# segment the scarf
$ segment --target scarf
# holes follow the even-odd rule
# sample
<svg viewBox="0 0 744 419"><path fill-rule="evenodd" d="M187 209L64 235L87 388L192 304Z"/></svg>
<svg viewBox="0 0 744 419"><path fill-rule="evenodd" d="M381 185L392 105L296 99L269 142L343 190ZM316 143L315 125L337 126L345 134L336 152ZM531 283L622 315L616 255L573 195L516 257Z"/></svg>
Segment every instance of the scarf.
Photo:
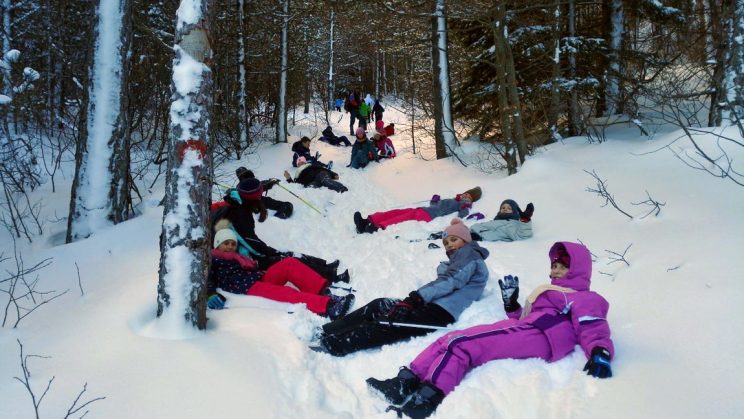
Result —
<svg viewBox="0 0 744 419"><path fill-rule="evenodd" d="M532 305L540 295L546 291L558 291L564 293L569 293L576 292L576 290L570 288L558 286L550 284L544 284L537 287L527 298L521 315L520 320L525 318L531 311Z"/></svg>

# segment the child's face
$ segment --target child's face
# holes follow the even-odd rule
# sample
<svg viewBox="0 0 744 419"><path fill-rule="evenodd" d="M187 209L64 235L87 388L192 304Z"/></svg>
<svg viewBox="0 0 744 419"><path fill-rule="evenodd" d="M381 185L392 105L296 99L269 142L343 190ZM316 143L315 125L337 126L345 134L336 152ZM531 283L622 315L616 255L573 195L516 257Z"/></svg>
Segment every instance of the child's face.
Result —
<svg viewBox="0 0 744 419"><path fill-rule="evenodd" d="M512 214L513 212L512 207L507 203L503 203L500 208L499 213L506 214Z"/></svg>
<svg viewBox="0 0 744 419"><path fill-rule="evenodd" d="M236 252L237 248L237 242L233 240L224 240L217 248L218 250L229 253Z"/></svg>
<svg viewBox="0 0 744 419"><path fill-rule="evenodd" d="M365 135L366 134L357 134L356 136L359 141L365 141L367 139Z"/></svg>
<svg viewBox="0 0 744 419"><path fill-rule="evenodd" d="M472 196L468 193L464 193L460 195L460 199L463 201L472 202L473 200Z"/></svg>
<svg viewBox="0 0 744 419"><path fill-rule="evenodd" d="M569 269L559 262L554 262L551 264L550 277L551 279L555 279L560 278L564 276L568 273Z"/></svg>
<svg viewBox="0 0 744 419"><path fill-rule="evenodd" d="M447 253L450 253L459 249L467 243L461 238L453 235L449 235L443 239L444 246Z"/></svg>
<svg viewBox="0 0 744 419"><path fill-rule="evenodd" d="M310 145L310 141L305 141L303 142L302 143L302 144L304 147L309 149Z"/></svg>

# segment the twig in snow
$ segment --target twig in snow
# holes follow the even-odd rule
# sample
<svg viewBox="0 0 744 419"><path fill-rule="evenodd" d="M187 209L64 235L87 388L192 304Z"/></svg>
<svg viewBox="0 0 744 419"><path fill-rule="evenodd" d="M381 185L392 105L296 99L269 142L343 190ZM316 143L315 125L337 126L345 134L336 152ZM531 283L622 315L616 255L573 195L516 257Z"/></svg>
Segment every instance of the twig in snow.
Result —
<svg viewBox="0 0 744 419"><path fill-rule="evenodd" d="M650 211L644 215L640 217L642 219L655 212L654 216L658 216L660 214L662 205L663 207L667 203L661 203L657 201L652 198L647 190L646 191L648 199L637 203L631 202L634 205L646 205L651 206Z"/></svg>
<svg viewBox="0 0 744 419"><path fill-rule="evenodd" d="M630 219L634 219L631 215L619 208L611 193L607 189L606 184L606 180L602 180L597 173L593 169L591 172L583 170L594 178L596 182L596 189L587 187L586 191L595 193L606 200L602 206L603 207L609 204L621 213L626 216Z"/></svg>
<svg viewBox="0 0 744 419"><path fill-rule="evenodd" d="M81 296L84 296L84 292L81 281L80 271L77 262L75 262L75 264L77 272L78 282L81 294Z"/></svg>
<svg viewBox="0 0 744 419"><path fill-rule="evenodd" d="M630 243L622 253L620 253L606 249L604 250L610 254L609 258L612 260L608 263L608 265L616 262L623 262L628 266L630 266L629 262L626 260L625 255L632 245L632 243Z"/></svg>

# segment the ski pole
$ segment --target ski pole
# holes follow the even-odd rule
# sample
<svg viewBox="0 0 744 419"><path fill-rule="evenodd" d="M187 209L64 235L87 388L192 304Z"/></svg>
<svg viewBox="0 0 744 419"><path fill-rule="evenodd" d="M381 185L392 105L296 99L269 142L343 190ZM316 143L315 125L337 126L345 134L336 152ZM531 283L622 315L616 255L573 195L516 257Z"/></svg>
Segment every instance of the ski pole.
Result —
<svg viewBox="0 0 744 419"><path fill-rule="evenodd" d="M450 329L446 327L429 325L417 324L397 322L393 322L389 321L380 320L376 322L379 324L392 326L405 327L425 329L440 330L445 330Z"/></svg>
<svg viewBox="0 0 744 419"><path fill-rule="evenodd" d="M337 289L349 292L350 293L352 292L356 292L356 290L351 287L343 287L334 285L330 285L329 288L333 289Z"/></svg>
<svg viewBox="0 0 744 419"><path fill-rule="evenodd" d="M286 191L297 198L302 202L320 214L324 216L326 215L322 213L322 212L305 200L299 196L279 183L275 185L279 186Z"/></svg>

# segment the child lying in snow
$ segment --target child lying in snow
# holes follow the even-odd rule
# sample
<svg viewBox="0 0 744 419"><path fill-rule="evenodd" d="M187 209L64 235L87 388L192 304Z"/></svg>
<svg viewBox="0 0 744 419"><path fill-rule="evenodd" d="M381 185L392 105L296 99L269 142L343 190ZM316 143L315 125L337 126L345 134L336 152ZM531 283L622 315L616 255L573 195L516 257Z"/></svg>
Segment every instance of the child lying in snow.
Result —
<svg viewBox="0 0 744 419"><path fill-rule="evenodd" d="M217 287L232 293L258 296L281 302L296 303L304 303L310 311L336 319L348 311L354 299L353 293L342 297L331 295L328 291L329 282L297 259L290 257L280 260L265 271L258 270L256 261L237 253L237 236L230 228L217 230L214 240L214 248L212 252L212 262L208 278L208 308L213 309L222 309L227 298L216 292ZM293 284L297 289L285 286L287 282Z"/></svg>
<svg viewBox="0 0 744 419"><path fill-rule="evenodd" d="M336 180L340 177L337 173L330 170L331 165L325 166L318 163L309 163L303 156L297 159L298 167L296 171L294 180L285 169L284 176L287 181L291 183L293 182L298 183L306 187L311 187L316 188L325 187L337 192L342 193L349 190L343 185Z"/></svg>
<svg viewBox="0 0 744 419"><path fill-rule="evenodd" d="M534 212L534 207L532 203L528 204L526 211L521 211L518 204L512 199L507 199L502 202L498 213L493 220L485 222L473 224L470 229L473 240L479 241L483 240L488 241L514 241L527 239L533 236L531 218ZM442 232L430 234L428 240L441 239Z"/></svg>
<svg viewBox="0 0 744 419"><path fill-rule="evenodd" d="M388 298L375 299L363 307L339 319L326 324L322 328L317 346L312 349L321 352L326 352L336 356L342 356L359 350L372 348L427 334L434 330L414 326L421 325L445 326L456 321L460 314L474 301L480 298L487 282L489 273L484 261L490 253L472 241L467 227L458 220L452 220L456 221L446 229L443 241L449 261L440 263L437 269L437 279L412 292L403 300Z"/></svg>
<svg viewBox="0 0 744 419"><path fill-rule="evenodd" d="M589 290L591 273L591 256L587 248L580 244L558 241L549 250L551 283L537 287L527 298L524 308L517 302L519 287L518 278L510 275L499 281L505 308L509 319L448 333L435 341L415 358L409 367L402 367L396 377L387 380L367 379L369 386L378 391L392 404L401 406L392 409L415 418L423 418L432 414L448 393L452 392L470 370L493 360L539 358L552 362L559 360L571 353L578 343L589 359L584 368L587 374L600 378L612 377L610 365L614 350L606 317L609 307L608 302L598 294Z"/></svg>
<svg viewBox="0 0 744 419"><path fill-rule="evenodd" d="M434 218L457 212L459 217L463 217L467 215L473 203L480 199L482 192L480 187L475 187L455 196L453 199L440 199L439 195L434 195L431 200L428 207L405 208L373 213L364 219L358 211L354 213L354 221L358 233L373 233L382 228L384 229L391 225L413 220L429 222Z"/></svg>

